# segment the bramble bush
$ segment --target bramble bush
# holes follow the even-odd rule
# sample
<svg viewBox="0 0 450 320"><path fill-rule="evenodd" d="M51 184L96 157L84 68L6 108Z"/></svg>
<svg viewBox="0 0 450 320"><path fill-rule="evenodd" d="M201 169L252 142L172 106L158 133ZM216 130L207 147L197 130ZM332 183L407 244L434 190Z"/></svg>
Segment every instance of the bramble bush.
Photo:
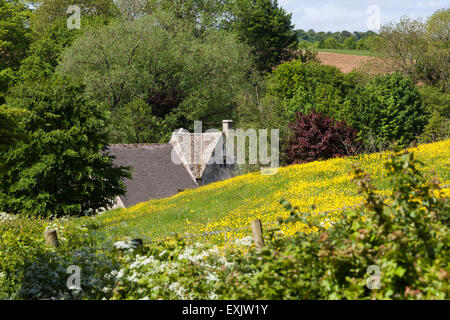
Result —
<svg viewBox="0 0 450 320"><path fill-rule="evenodd" d="M336 157L351 156L357 153L358 149L358 143L356 142L357 134L356 130L346 125L346 123L336 121L330 117L314 112L308 115L300 113L296 114L296 121L290 124L292 135L285 153L288 163L294 164L319 160L324 160Z"/></svg>

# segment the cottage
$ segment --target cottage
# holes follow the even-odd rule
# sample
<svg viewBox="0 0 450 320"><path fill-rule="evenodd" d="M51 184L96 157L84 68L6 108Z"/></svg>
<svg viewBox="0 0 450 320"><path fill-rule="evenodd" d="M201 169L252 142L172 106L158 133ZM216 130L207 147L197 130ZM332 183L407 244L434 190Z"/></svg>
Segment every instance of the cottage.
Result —
<svg viewBox="0 0 450 320"><path fill-rule="evenodd" d="M226 159L219 160L225 153L223 149L228 130L232 128L232 121L226 119L223 123L223 132L191 133L185 130L181 129L173 133L170 142L166 144L131 144L127 145L119 144L108 146L105 152L115 157L114 162L117 166L131 166L133 177L124 181L127 189L126 195L117 198L113 209L133 206L139 203L154 199L169 197L178 193L183 190L194 188L231 177L234 167L233 163L226 163Z"/></svg>

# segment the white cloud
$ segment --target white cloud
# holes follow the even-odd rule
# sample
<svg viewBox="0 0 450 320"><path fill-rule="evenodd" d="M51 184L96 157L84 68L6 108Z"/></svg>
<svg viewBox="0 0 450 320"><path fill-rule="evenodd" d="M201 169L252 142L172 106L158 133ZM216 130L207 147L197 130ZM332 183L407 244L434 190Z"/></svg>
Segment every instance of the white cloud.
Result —
<svg viewBox="0 0 450 320"><path fill-rule="evenodd" d="M353 31L367 31L367 8L372 5L376 5L380 7L381 13L381 22L398 21L400 17L405 15L412 18L427 17L433 14L436 10L450 7L450 0L419 1L409 0L362 0L358 1L352 0L278 0L279 4L285 9L292 14L292 21L295 25L296 29L313 29L317 31L340 31L344 30Z"/></svg>

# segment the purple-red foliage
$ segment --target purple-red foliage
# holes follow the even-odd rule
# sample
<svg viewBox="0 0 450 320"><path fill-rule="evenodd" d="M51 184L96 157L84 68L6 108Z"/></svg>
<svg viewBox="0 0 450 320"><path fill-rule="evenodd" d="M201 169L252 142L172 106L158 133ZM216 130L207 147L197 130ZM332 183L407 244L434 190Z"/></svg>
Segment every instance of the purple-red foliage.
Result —
<svg viewBox="0 0 450 320"><path fill-rule="evenodd" d="M337 121L330 117L315 112L305 115L299 112L296 116L296 122L289 124L293 134L286 151L286 160L291 164L310 162L318 160L324 160L336 157L349 156L356 154L358 149L356 141L357 135L357 131L349 126L344 122Z"/></svg>

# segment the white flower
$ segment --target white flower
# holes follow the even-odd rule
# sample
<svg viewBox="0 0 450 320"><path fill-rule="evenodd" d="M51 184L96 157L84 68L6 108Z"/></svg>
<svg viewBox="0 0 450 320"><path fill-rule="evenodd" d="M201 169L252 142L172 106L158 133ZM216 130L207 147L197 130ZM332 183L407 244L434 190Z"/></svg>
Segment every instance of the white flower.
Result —
<svg viewBox="0 0 450 320"><path fill-rule="evenodd" d="M18 218L16 217L18 216L11 215L1 212L0 213L0 222L3 222L12 221Z"/></svg>
<svg viewBox="0 0 450 320"><path fill-rule="evenodd" d="M248 236L250 237L245 237L241 239L236 239L234 242L235 245L248 246L252 246L253 241L252 238L253 237Z"/></svg>
<svg viewBox="0 0 450 320"><path fill-rule="evenodd" d="M108 287L104 287L102 290L102 292L107 293L111 292L112 290L112 289Z"/></svg>
<svg viewBox="0 0 450 320"><path fill-rule="evenodd" d="M210 294L209 297L211 300L215 300L218 299L218 295L217 294L213 292L213 293Z"/></svg>
<svg viewBox="0 0 450 320"><path fill-rule="evenodd" d="M168 251L166 250L162 251L159 255L159 257L161 257Z"/></svg>
<svg viewBox="0 0 450 320"><path fill-rule="evenodd" d="M215 282L219 280L217 276L211 273L208 273L208 274L205 279L208 281L213 282Z"/></svg>
<svg viewBox="0 0 450 320"><path fill-rule="evenodd" d="M118 241L114 243L114 247L118 249L132 249L132 245L127 241Z"/></svg>
<svg viewBox="0 0 450 320"><path fill-rule="evenodd" d="M175 282L169 285L169 290L170 290L174 292L181 298L183 298L185 295L186 289L185 289L177 282Z"/></svg>
<svg viewBox="0 0 450 320"><path fill-rule="evenodd" d="M192 262L198 262L202 260L210 255L210 252L208 251L204 251L196 255L194 253L193 255L194 251L192 248L188 247L187 247L182 254L179 255L178 258L180 260L186 259Z"/></svg>
<svg viewBox="0 0 450 320"><path fill-rule="evenodd" d="M125 271L124 269L121 269L117 274L116 278L119 279L123 278Z"/></svg>
<svg viewBox="0 0 450 320"><path fill-rule="evenodd" d="M126 279L129 281L132 282L138 282L139 280L139 275L137 273L134 273Z"/></svg>

